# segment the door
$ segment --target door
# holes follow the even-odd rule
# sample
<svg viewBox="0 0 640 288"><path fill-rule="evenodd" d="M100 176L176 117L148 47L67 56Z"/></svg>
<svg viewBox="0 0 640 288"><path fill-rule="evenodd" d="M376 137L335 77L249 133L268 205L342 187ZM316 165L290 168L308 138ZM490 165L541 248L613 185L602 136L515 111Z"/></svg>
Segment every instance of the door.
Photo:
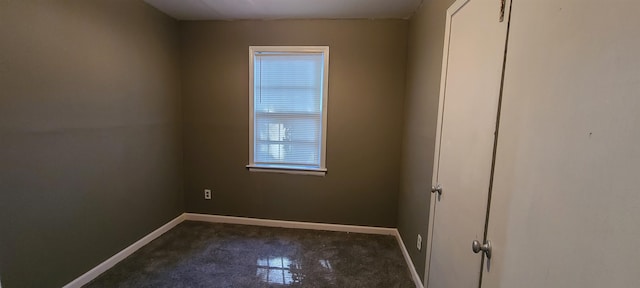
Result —
<svg viewBox="0 0 640 288"><path fill-rule="evenodd" d="M427 288L478 287L481 270L482 255L472 253L471 244L473 240L483 241L495 135L506 37L507 21L500 21L501 0L459 0L448 9L438 122L433 182L442 186L441 194L435 192L432 201L430 234L431 239L427 246L428 267Z"/></svg>
<svg viewBox="0 0 640 288"><path fill-rule="evenodd" d="M640 1L612 0L546 0L526 1L514 0L510 32L491 206L487 235L494 248L490 264L483 274L483 287L555 288L640 287L640 16Z"/></svg>

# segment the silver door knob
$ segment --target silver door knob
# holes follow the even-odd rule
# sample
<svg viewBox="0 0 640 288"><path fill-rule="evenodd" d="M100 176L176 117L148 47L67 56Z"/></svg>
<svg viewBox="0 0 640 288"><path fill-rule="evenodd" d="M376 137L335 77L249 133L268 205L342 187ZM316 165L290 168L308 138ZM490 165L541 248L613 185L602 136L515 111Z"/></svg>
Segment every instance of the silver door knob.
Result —
<svg viewBox="0 0 640 288"><path fill-rule="evenodd" d="M491 241L487 240L487 243L481 245L481 244L478 240L474 240L472 244L472 249L474 253L478 253L481 251L483 251L487 258L490 259L492 254L492 250Z"/></svg>
<svg viewBox="0 0 640 288"><path fill-rule="evenodd" d="M433 193L437 193L438 195L442 195L442 186L439 184L436 185L431 187L431 192Z"/></svg>

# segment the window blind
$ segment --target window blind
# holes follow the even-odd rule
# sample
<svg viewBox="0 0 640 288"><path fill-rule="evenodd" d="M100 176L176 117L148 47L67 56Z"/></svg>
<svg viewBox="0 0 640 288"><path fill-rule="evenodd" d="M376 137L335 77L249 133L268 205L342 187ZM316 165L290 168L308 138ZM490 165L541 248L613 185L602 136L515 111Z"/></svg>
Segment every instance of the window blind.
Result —
<svg viewBox="0 0 640 288"><path fill-rule="evenodd" d="M322 144L324 55L320 52L255 52L254 57L254 89L253 93L254 111L254 164L281 166L295 168L320 168L321 162Z"/></svg>

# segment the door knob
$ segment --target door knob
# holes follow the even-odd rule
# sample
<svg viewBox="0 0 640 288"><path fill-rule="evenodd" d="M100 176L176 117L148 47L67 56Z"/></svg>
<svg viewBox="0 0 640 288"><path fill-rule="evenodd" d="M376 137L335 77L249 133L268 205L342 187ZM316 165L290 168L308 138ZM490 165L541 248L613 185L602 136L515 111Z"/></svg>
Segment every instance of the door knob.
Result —
<svg viewBox="0 0 640 288"><path fill-rule="evenodd" d="M481 250L485 254L488 259L490 259L492 254L492 250L491 241L487 240L486 244L482 244L482 246L478 240L474 240L472 243L472 249L474 253L479 253Z"/></svg>
<svg viewBox="0 0 640 288"><path fill-rule="evenodd" d="M436 185L431 187L431 192L433 193L437 193L438 195L442 195L442 186L439 184Z"/></svg>

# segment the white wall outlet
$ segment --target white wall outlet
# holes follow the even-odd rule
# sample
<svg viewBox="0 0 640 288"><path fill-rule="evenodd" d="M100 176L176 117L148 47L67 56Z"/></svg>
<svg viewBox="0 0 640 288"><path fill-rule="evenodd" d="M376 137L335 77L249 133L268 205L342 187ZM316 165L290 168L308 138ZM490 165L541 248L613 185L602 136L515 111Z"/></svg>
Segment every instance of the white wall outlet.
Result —
<svg viewBox="0 0 640 288"><path fill-rule="evenodd" d="M204 199L209 200L212 198L212 190L210 189L204 189Z"/></svg>
<svg viewBox="0 0 640 288"><path fill-rule="evenodd" d="M422 243L422 238L420 234L418 234L417 237L417 242L416 244L417 250L421 251Z"/></svg>

